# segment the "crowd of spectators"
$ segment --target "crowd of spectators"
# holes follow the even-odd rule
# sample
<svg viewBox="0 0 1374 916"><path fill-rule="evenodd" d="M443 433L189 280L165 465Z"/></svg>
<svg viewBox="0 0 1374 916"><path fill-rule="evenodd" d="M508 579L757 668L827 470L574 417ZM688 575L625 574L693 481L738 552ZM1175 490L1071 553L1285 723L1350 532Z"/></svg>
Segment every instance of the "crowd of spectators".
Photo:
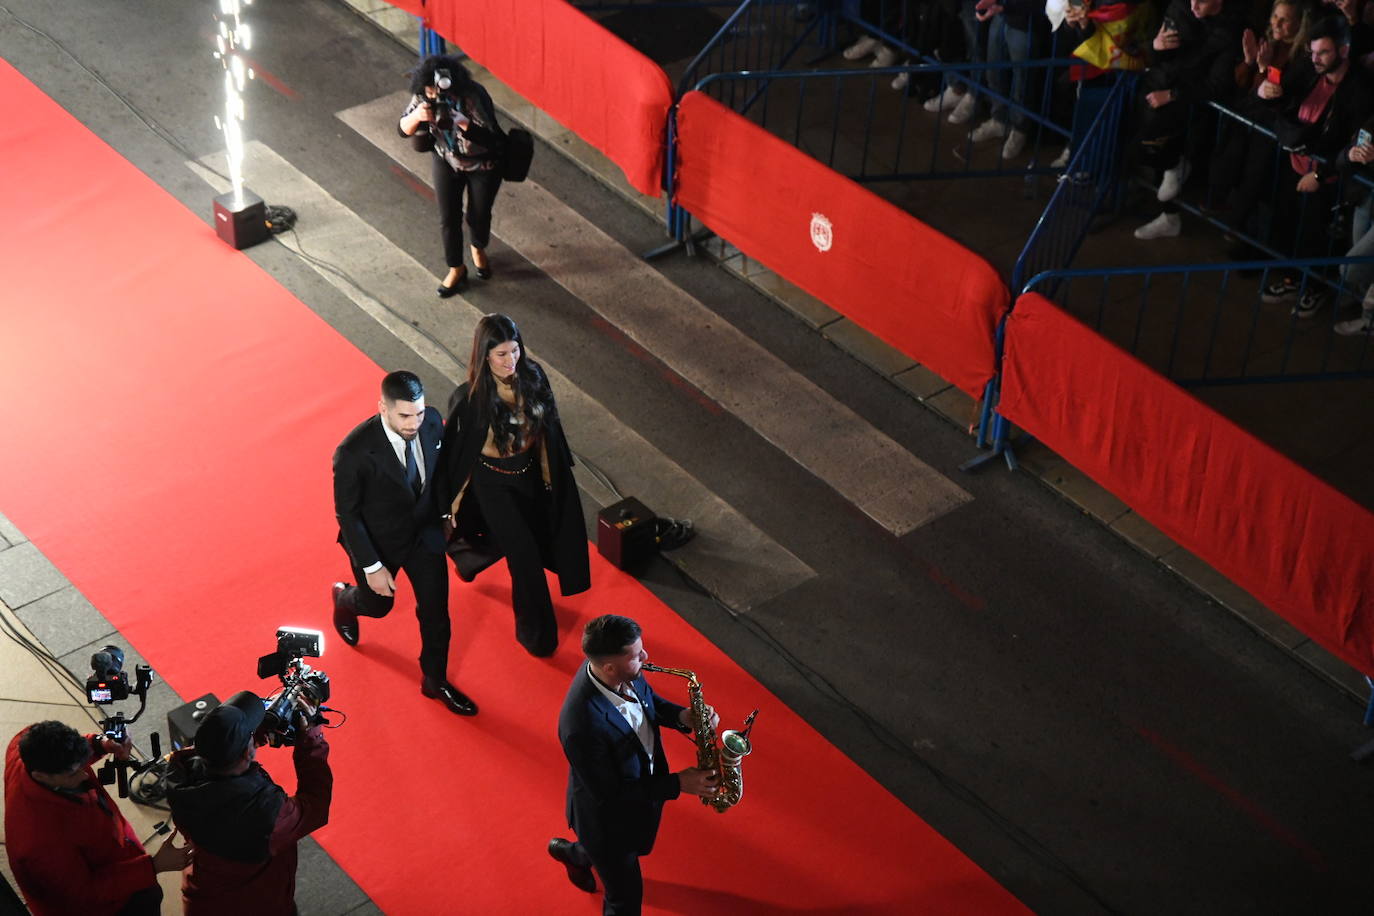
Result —
<svg viewBox="0 0 1374 916"><path fill-rule="evenodd" d="M1059 69L1050 80L1028 78L1039 69L971 68L940 77L900 72L892 88L924 96L924 110L968 131L961 148L1001 140L1000 162L1024 157L1038 117L1068 125L1077 88L1113 70L1140 71L1136 104L1121 139L1124 171L1135 185L1151 189L1153 216L1133 232L1141 242L1178 236L1184 231L1179 202L1193 177L1198 208L1223 226L1233 260L1374 256L1374 3L1354 0L860 0L858 18L876 27L843 50L844 59L887 68L899 63L979 64L1074 57L1082 64ZM1335 323L1336 331L1349 335L1374 333L1374 265L1351 264L1338 272L1269 271L1262 295L1267 303L1291 306L1294 316L1309 318L1333 303L1341 311L1359 301L1359 315ZM1052 165L1066 166L1072 150L1066 147Z"/></svg>

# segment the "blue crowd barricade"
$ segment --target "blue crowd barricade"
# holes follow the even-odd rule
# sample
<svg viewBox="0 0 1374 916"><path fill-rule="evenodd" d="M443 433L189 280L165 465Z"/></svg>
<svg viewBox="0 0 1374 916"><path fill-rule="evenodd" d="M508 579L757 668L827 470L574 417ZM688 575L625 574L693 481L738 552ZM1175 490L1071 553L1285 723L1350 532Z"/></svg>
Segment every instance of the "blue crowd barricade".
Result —
<svg viewBox="0 0 1374 916"><path fill-rule="evenodd" d="M688 64L678 82L678 98L695 87L700 80L714 73L783 69L796 60L801 50L807 46L826 47L833 41L833 13L793 0L743 0L716 33ZM802 14L805 7L813 7L808 14Z"/></svg>
<svg viewBox="0 0 1374 916"><path fill-rule="evenodd" d="M1347 184L1353 181L1373 188L1365 177L1339 176L1334 184L1326 184L1327 195L1298 194L1296 213L1284 213L1276 203L1282 196L1284 181L1296 185L1299 176L1290 165L1293 151L1282 146L1272 128L1217 102L1202 103L1198 110L1217 118L1208 183L1199 201L1190 195L1176 198L1177 207L1225 232L1231 238L1248 246L1256 256L1265 255L1277 258L1320 255L1331 257L1343 255L1350 244L1341 231L1329 231L1333 226L1333 204L1347 199ZM1307 250L1294 250L1297 239L1307 239ZM1327 164L1320 156L1308 156L1314 164Z"/></svg>
<svg viewBox="0 0 1374 916"><path fill-rule="evenodd" d="M1080 95L1079 110L1085 114L1076 119L1070 159L1050 200L1029 236L1013 270L1011 288L1020 293L1027 279L1045 270L1067 268L1081 245L1093 220L1115 194L1119 181L1121 128L1133 99L1136 80L1132 73L1117 73L1109 86L1084 86ZM1051 289L1041 291L1053 299Z"/></svg>
<svg viewBox="0 0 1374 916"><path fill-rule="evenodd" d="M570 5L587 12L607 11L611 12L632 9L649 9L714 8L736 8L742 0L667 0L573 0Z"/></svg>
<svg viewBox="0 0 1374 916"><path fill-rule="evenodd" d="M1342 336L1334 330L1344 307L1363 298L1364 291L1346 287L1338 277L1342 269L1366 265L1374 270L1374 257L1339 257L1231 262L1202 264L1045 271L1030 279L1021 292L1055 290L1054 302L1110 341L1181 386L1374 378L1374 337L1367 335ZM1301 318L1293 307L1303 294L1329 283L1339 291L1332 308L1313 318ZM1294 294L1280 298L1267 295L1264 288L1283 271L1299 278Z"/></svg>
<svg viewBox="0 0 1374 916"><path fill-rule="evenodd" d="M1021 63L975 64L925 64L907 67L791 71L783 70L717 73L706 76L693 86L836 170L859 182L984 177L1056 173L1060 170L1040 162L1042 150L1061 149L1069 140L1070 130L1050 117L1047 104L1029 110L1000 92L982 86L974 90L991 106L1005 106L1011 119L1024 126L1026 149L1012 158L1005 156L1005 144L976 148L968 126L954 127L922 110L919 98L883 89L897 73L913 73L950 81L971 80L971 70L1046 72L1061 69L1072 62L1058 59ZM876 129L881 118L886 128Z"/></svg>

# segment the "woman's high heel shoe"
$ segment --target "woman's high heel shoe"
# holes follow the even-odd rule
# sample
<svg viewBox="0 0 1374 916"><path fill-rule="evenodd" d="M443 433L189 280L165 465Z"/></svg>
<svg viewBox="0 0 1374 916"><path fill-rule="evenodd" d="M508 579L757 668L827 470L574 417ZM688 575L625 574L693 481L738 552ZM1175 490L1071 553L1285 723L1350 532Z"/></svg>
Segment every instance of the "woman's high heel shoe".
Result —
<svg viewBox="0 0 1374 916"><path fill-rule="evenodd" d="M485 280L489 279L493 276L489 261L486 256L484 249L472 246L471 251L476 274L478 278Z"/></svg>
<svg viewBox="0 0 1374 916"><path fill-rule="evenodd" d="M468 281L466 267L464 267L454 282L451 286L445 286L441 284L437 289L437 293L440 298L447 298L452 297L466 288Z"/></svg>

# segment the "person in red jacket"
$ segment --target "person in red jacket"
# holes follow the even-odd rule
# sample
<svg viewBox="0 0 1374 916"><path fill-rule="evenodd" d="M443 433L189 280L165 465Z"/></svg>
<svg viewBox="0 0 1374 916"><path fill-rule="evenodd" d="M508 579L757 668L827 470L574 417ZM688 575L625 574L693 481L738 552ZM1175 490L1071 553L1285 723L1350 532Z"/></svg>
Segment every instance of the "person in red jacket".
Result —
<svg viewBox="0 0 1374 916"><path fill-rule="evenodd" d="M294 897L298 841L327 823L334 782L318 713L303 699L299 701L293 757L297 780L297 794L289 798L255 759L256 747L264 741L257 733L265 715L264 701L249 691L240 691L210 712L194 735L194 746L174 753L172 760L173 785L167 794L174 822L191 842L194 858L182 884L186 916L291 916L296 912Z"/></svg>
<svg viewBox="0 0 1374 916"><path fill-rule="evenodd" d="M183 870L188 860L188 848L175 846L170 836L152 857L146 853L133 828L95 776L90 765L108 752L126 760L132 747L128 740L120 744L103 735L83 736L74 729L57 721L42 721L22 730L8 745L4 772L6 849L15 878L34 916L56 916L112 914L131 916L159 913L162 894L156 879L157 872Z"/></svg>

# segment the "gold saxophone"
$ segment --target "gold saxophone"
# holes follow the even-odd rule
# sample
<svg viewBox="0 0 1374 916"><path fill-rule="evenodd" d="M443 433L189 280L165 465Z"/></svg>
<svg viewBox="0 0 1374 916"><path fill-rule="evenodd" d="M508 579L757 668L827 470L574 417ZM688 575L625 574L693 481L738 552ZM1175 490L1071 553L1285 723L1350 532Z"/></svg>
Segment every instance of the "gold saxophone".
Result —
<svg viewBox="0 0 1374 916"><path fill-rule="evenodd" d="M695 727L693 736L697 746L697 765L699 769L714 770L718 775L717 793L702 798L702 803L714 807L719 814L739 803L743 794L741 760L752 752L752 746L749 735L758 710L754 710L746 719L740 730L725 730L718 744L699 682L694 672L686 669L662 667L643 662L640 667L645 671L668 674L686 679Z"/></svg>

